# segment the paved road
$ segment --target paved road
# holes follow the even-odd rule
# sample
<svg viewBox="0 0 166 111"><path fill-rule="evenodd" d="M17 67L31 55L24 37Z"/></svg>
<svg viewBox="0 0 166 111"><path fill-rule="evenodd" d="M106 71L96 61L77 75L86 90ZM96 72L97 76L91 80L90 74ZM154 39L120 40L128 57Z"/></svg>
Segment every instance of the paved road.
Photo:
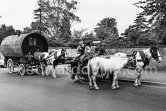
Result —
<svg viewBox="0 0 166 111"><path fill-rule="evenodd" d="M18 75L14 76L8 74L6 69L0 69L0 111L165 111L166 107L166 88L162 87L153 86L149 86L145 85L139 88L133 87L133 84L127 83L120 83L121 88L118 90L111 90L110 83L106 81L99 83L100 90L96 91L97 90L88 90L87 86L80 83L76 80L74 81L69 78L69 75L58 75L56 79L51 78L53 77L31 76L26 76L22 77Z"/></svg>

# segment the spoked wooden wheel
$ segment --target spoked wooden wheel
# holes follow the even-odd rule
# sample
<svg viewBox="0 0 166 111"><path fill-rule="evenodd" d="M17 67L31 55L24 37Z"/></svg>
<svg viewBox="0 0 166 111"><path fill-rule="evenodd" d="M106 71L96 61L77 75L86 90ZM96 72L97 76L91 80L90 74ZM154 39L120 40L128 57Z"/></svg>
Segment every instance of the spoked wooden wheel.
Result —
<svg viewBox="0 0 166 111"><path fill-rule="evenodd" d="M19 73L19 64L15 62L13 62L12 73L14 75L20 74Z"/></svg>
<svg viewBox="0 0 166 111"><path fill-rule="evenodd" d="M89 82L88 76L87 69L86 67L82 67L82 69L80 66L78 71L80 71L78 73L80 74L77 74L77 77L80 82L84 84Z"/></svg>
<svg viewBox="0 0 166 111"><path fill-rule="evenodd" d="M19 73L18 66L19 68L19 64L15 62L14 63L12 59L8 59L7 64L8 71L10 74L15 75Z"/></svg>
<svg viewBox="0 0 166 111"><path fill-rule="evenodd" d="M32 75L33 74L32 69L33 69L32 66L28 66L25 70L27 71L25 73L29 74L27 75Z"/></svg>
<svg viewBox="0 0 166 111"><path fill-rule="evenodd" d="M84 84L88 83L89 82L88 75L80 74L78 74L77 77L80 82Z"/></svg>
<svg viewBox="0 0 166 111"><path fill-rule="evenodd" d="M13 71L13 63L12 59L8 59L7 61L7 65L8 71L11 75Z"/></svg>
<svg viewBox="0 0 166 111"><path fill-rule="evenodd" d="M37 70L37 74L42 74L42 70L41 67L38 66Z"/></svg>
<svg viewBox="0 0 166 111"><path fill-rule="evenodd" d="M26 72L26 70L24 64L20 64L19 67L19 72L21 76L24 76Z"/></svg>

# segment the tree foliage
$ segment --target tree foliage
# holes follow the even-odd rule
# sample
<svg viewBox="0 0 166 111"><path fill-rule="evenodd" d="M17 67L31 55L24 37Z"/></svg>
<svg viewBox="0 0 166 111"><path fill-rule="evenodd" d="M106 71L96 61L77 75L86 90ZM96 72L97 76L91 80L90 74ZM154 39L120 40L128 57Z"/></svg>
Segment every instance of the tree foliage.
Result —
<svg viewBox="0 0 166 111"><path fill-rule="evenodd" d="M154 33L151 35L155 35L155 39L153 36L153 40L154 38L155 40L160 42L160 43L164 44L164 42L163 42L166 38L165 39L166 27L166 1L164 0L144 0L140 1L134 4L136 6L139 8L143 9L143 11L137 15L141 18L145 17L146 18L146 22L148 26L150 28L148 28L151 33ZM145 23L145 22L141 22L144 23Z"/></svg>
<svg viewBox="0 0 166 111"><path fill-rule="evenodd" d="M25 29L24 27L22 33L26 34L27 33L31 33L32 31L33 30L29 27L25 27Z"/></svg>
<svg viewBox="0 0 166 111"><path fill-rule="evenodd" d="M127 28L129 29L126 29L124 33L122 35L127 38L128 38L130 45L134 45L134 46L138 45L138 39L140 38L141 34L140 29L139 31L137 25L131 25Z"/></svg>
<svg viewBox="0 0 166 111"><path fill-rule="evenodd" d="M10 25L8 26L4 24L3 23L0 27L0 44L2 40L6 37L12 35L16 35L17 33L17 29L16 31L12 25Z"/></svg>
<svg viewBox="0 0 166 111"><path fill-rule="evenodd" d="M109 37L109 39L114 37L118 37L118 32L116 19L115 19L111 17L107 18L102 19L98 24L97 22L97 26L94 31L95 31L96 35L96 37L102 40L108 39Z"/></svg>
<svg viewBox="0 0 166 111"><path fill-rule="evenodd" d="M79 30L74 30L72 33L71 39L69 41L67 45L70 47L77 47L78 46L78 42L82 40L83 40L84 36L84 34L87 29L81 29Z"/></svg>
<svg viewBox="0 0 166 111"><path fill-rule="evenodd" d="M75 21L80 21L79 17L74 14L75 10L76 12L77 7L76 7L78 2L73 0L69 2L66 0L39 0L38 2L39 8L35 10L34 10L36 21L31 24L31 27L35 30L40 30L44 33L43 34L49 37L55 37L55 39L59 39L59 38L63 40L64 42L68 42L70 40L71 36L71 24Z"/></svg>

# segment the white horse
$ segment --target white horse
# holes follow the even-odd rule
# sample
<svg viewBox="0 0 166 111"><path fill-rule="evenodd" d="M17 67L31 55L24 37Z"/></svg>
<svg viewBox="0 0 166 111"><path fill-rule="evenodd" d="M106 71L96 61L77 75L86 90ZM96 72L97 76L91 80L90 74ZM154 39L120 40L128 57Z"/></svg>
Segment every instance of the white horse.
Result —
<svg viewBox="0 0 166 111"><path fill-rule="evenodd" d="M56 78L55 69L55 65L53 65L57 62L55 62L60 56L64 56L64 59L67 55L67 53L65 49L57 49L59 50L52 49L54 50L50 50L49 52L43 52L41 53L37 56L40 62L41 67L42 71L42 76L43 76L47 75L46 76L51 74L53 78Z"/></svg>
<svg viewBox="0 0 166 111"><path fill-rule="evenodd" d="M119 88L118 81L118 79L117 78L119 73L128 62L130 59L130 57L124 57L124 58L116 56L112 56L108 59L101 57L95 57L90 60L89 59L88 66L88 70L89 84L89 88L92 89L92 88L99 89L99 88L96 83L96 77L99 71L99 69L102 74L103 72L106 73L113 74L113 78L112 89L116 89Z"/></svg>
<svg viewBox="0 0 166 111"><path fill-rule="evenodd" d="M141 82L140 81L141 75L144 69L147 65L149 65L151 58L154 58L159 64L162 60L162 59L157 47L151 46L153 47L146 49L141 50L143 51L135 51L137 52L133 55L135 59L136 73L137 76L135 81L134 86L139 87L137 86L141 86ZM114 55L120 57L124 58L128 56L126 53L117 53Z"/></svg>

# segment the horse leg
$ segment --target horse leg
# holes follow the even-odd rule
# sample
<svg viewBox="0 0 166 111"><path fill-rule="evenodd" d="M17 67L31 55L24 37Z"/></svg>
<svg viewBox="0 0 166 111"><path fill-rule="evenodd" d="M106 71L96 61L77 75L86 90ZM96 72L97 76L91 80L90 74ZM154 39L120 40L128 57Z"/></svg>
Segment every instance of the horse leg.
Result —
<svg viewBox="0 0 166 111"><path fill-rule="evenodd" d="M56 78L56 75L54 67L52 65L51 69L52 77L55 78Z"/></svg>
<svg viewBox="0 0 166 111"><path fill-rule="evenodd" d="M41 61L40 66L41 64L42 76L46 75L44 73L44 65Z"/></svg>
<svg viewBox="0 0 166 111"><path fill-rule="evenodd" d="M94 89L92 82L93 70L92 72L91 66L89 61L87 67L88 65L88 72L89 84L89 88L90 90Z"/></svg>
<svg viewBox="0 0 166 111"><path fill-rule="evenodd" d="M116 87L117 89L121 87L119 85L118 82L118 78L116 81Z"/></svg>
<svg viewBox="0 0 166 111"><path fill-rule="evenodd" d="M141 76L143 72L143 71L142 67L141 70L138 76L138 85L141 86L142 85L140 81Z"/></svg>
<svg viewBox="0 0 166 111"><path fill-rule="evenodd" d="M109 78L110 84L112 84L114 75L113 76L114 72L110 73L107 72L108 75L109 73Z"/></svg>
<svg viewBox="0 0 166 111"><path fill-rule="evenodd" d="M48 67L46 67L45 70L45 75L48 76L50 72L50 68Z"/></svg>
<svg viewBox="0 0 166 111"><path fill-rule="evenodd" d="M97 72L95 72L95 74L94 72L92 76L94 87L97 91L99 88L97 85L96 80Z"/></svg>
<svg viewBox="0 0 166 111"><path fill-rule="evenodd" d="M119 71L115 72L118 73L116 75L116 79L115 84L117 89L120 88L119 84L118 83L118 79Z"/></svg>
<svg viewBox="0 0 166 111"><path fill-rule="evenodd" d="M94 89L92 82L92 77L93 76L89 77L89 88L90 90Z"/></svg>
<svg viewBox="0 0 166 111"><path fill-rule="evenodd" d="M118 77L115 82L117 90L119 88L120 88L119 84L118 83Z"/></svg>
<svg viewBox="0 0 166 111"><path fill-rule="evenodd" d="M139 67L137 68L136 69L136 75L137 75L134 85L136 87L140 86L139 85L139 80L141 76L141 73L142 69L143 68Z"/></svg>
<svg viewBox="0 0 166 111"><path fill-rule="evenodd" d="M117 78L118 72L116 71L113 73L114 77L113 78L112 89L116 89L117 88L116 85Z"/></svg>

